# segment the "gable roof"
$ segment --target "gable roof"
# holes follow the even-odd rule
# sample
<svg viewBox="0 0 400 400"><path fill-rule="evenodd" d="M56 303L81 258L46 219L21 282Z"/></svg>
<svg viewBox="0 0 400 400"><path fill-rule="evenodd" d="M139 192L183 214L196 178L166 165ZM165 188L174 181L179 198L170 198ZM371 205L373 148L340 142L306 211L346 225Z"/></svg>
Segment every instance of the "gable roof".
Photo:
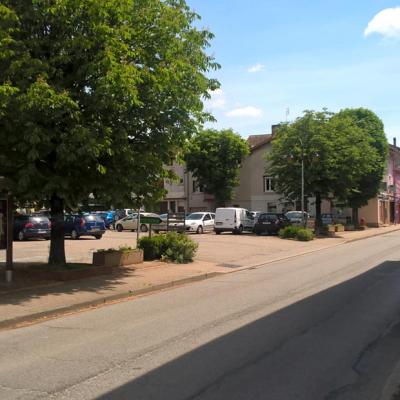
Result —
<svg viewBox="0 0 400 400"><path fill-rule="evenodd" d="M272 139L273 135L271 134L262 134L260 135L249 135L247 139L247 141L250 147L251 152L265 144L270 142Z"/></svg>

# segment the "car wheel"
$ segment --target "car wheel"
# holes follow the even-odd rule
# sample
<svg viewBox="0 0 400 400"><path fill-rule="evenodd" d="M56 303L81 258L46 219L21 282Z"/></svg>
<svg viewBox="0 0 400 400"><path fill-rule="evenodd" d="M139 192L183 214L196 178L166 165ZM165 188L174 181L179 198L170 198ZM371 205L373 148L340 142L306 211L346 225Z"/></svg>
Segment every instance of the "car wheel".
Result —
<svg viewBox="0 0 400 400"><path fill-rule="evenodd" d="M23 231L19 231L18 236L18 240L21 241L25 241L26 239Z"/></svg>
<svg viewBox="0 0 400 400"><path fill-rule="evenodd" d="M215 234L220 235L221 233L221 231L217 230L215 230Z"/></svg>
<svg viewBox="0 0 400 400"><path fill-rule="evenodd" d="M261 231L255 231L256 235L259 236L261 235Z"/></svg>
<svg viewBox="0 0 400 400"><path fill-rule="evenodd" d="M45 236L47 237L44 237L45 240L50 240L50 236Z"/></svg>
<svg viewBox="0 0 400 400"><path fill-rule="evenodd" d="M202 234L203 232L203 227L200 225L199 225L196 231L197 234Z"/></svg>
<svg viewBox="0 0 400 400"><path fill-rule="evenodd" d="M242 234L243 230L243 226L241 225L240 224L239 228L234 231L235 234L240 234L238 235Z"/></svg>
<svg viewBox="0 0 400 400"><path fill-rule="evenodd" d="M158 230L154 230L154 231L157 235L160 231Z"/></svg>
<svg viewBox="0 0 400 400"><path fill-rule="evenodd" d="M77 231L76 230L72 230L71 233L71 239L76 240L79 238L79 235Z"/></svg>
<svg viewBox="0 0 400 400"><path fill-rule="evenodd" d="M116 227L116 228L118 232L122 232L123 230L123 226L120 224L119 223Z"/></svg>
<svg viewBox="0 0 400 400"><path fill-rule="evenodd" d="M98 240L100 240L102 237L102 235L97 235L94 237Z"/></svg>
<svg viewBox="0 0 400 400"><path fill-rule="evenodd" d="M141 224L140 227L140 231L143 232L147 232L148 230L148 228L146 224Z"/></svg>

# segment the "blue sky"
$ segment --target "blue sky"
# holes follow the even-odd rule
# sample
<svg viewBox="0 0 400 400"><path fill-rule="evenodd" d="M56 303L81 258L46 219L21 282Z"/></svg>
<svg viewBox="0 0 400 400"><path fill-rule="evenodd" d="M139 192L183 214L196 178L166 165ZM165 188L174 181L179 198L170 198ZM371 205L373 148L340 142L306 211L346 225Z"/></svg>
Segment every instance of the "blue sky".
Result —
<svg viewBox="0 0 400 400"><path fill-rule="evenodd" d="M271 124L286 120L286 109L289 109L288 121L294 120L306 109L320 110L325 107L334 112L346 107L366 107L371 109L383 120L387 136L390 142L395 135L400 143L400 1L372 0L327 0L321 1L303 0L187 0L188 5L201 15L200 27L206 27L216 35L208 52L213 54L222 67L215 75L221 83L221 88L207 105L219 122L214 125L217 129L230 127L245 137L251 134L269 133Z"/></svg>

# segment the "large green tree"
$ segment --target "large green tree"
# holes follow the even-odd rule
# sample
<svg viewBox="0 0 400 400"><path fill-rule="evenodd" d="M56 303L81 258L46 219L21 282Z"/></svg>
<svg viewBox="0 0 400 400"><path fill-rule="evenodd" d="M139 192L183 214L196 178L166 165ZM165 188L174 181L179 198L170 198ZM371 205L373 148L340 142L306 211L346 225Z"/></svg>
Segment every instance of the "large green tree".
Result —
<svg viewBox="0 0 400 400"><path fill-rule="evenodd" d="M359 177L357 183L346 196L345 200L352 209L353 221L357 226L359 222L358 213L359 208L368 204L368 200L375 197L378 194L383 175L387 164L388 144L384 131L384 127L383 123L377 115L370 110L363 108L358 108L354 109L345 109L336 114L335 118L349 118L353 120L353 123L363 131L365 138L373 148L374 152L374 159L370 161L368 169L363 171Z"/></svg>
<svg viewBox="0 0 400 400"><path fill-rule="evenodd" d="M230 129L220 130L208 129L200 132L191 139L187 147L184 157L187 170L191 172L199 184L203 186L207 192L214 195L217 206L224 206L226 202L232 199L234 188L239 184L239 179L240 166L243 158L249 154L249 148L247 142L239 135L235 133Z"/></svg>
<svg viewBox="0 0 400 400"><path fill-rule="evenodd" d="M46 201L51 209L52 227L49 263L65 263L63 224L63 211L65 207L73 207L92 194L108 199L114 203L125 203L144 198L157 198L162 192L163 166L210 115L203 111L203 98L209 97L209 91L218 87L218 82L208 77L209 71L219 67L205 51L212 37L210 32L196 27L199 16L190 10L184 0L25 0L3 0L0 5L0 170L11 182L11 190L18 201Z"/></svg>
<svg viewBox="0 0 400 400"><path fill-rule="evenodd" d="M282 125L272 143L272 150L267 159L267 167L268 173L276 178L276 189L290 198L295 199L301 198L301 171L302 159L304 163L304 178L305 196L315 196L316 206L316 225L318 230L321 223L321 199L336 197L342 199L347 199L357 186L360 178L364 174L368 175L372 170L371 166L376 160L376 153L364 131L357 125L351 117L345 116L338 117L324 109L322 112L306 111L303 116L297 119L292 123Z"/></svg>

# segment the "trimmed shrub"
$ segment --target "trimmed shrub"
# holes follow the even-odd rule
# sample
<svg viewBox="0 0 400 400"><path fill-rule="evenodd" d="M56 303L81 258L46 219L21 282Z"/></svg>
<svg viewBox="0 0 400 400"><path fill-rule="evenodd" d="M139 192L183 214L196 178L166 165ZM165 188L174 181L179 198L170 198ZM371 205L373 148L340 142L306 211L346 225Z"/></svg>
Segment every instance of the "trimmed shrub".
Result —
<svg viewBox="0 0 400 400"><path fill-rule="evenodd" d="M165 247L161 259L167 261L182 263L191 262L198 248L198 244L189 237L187 235L179 234L175 232L172 232L165 235Z"/></svg>
<svg viewBox="0 0 400 400"><path fill-rule="evenodd" d="M298 231L303 229L305 229L300 226L297 226L291 225L284 228L279 231L279 237L283 238L284 239L295 239Z"/></svg>
<svg viewBox="0 0 400 400"><path fill-rule="evenodd" d="M137 247L143 250L144 254L144 260L148 261L161 258L164 250L165 242L165 235L157 235L150 237L143 237L139 239Z"/></svg>
<svg viewBox="0 0 400 400"><path fill-rule="evenodd" d="M138 247L144 251L144 259L147 260L161 259L165 261L169 261L179 263L183 263L192 261L197 249L198 244L186 235L174 232L170 232L164 235L157 235L150 237L139 238Z"/></svg>
<svg viewBox="0 0 400 400"><path fill-rule="evenodd" d="M311 229L307 229L301 228L303 229L298 230L296 236L296 240L303 241L309 241L314 239L314 234Z"/></svg>

